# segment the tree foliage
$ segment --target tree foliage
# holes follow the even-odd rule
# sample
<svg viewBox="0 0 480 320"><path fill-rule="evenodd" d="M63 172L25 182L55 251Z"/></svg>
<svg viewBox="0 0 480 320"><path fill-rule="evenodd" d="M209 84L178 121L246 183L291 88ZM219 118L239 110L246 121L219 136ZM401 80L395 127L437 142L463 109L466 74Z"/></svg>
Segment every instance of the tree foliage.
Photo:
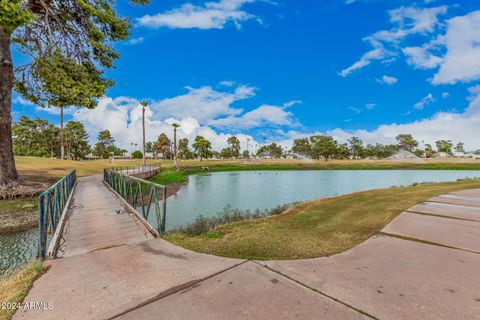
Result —
<svg viewBox="0 0 480 320"><path fill-rule="evenodd" d="M90 153L91 149L88 143L88 135L82 123L75 121L71 121L66 124L65 130L65 134L67 154L67 158L73 160L77 160L84 159L86 155Z"/></svg>
<svg viewBox="0 0 480 320"><path fill-rule="evenodd" d="M13 140L14 154L22 156L52 157L56 157L58 154L59 128L51 124L46 120L38 119L40 118L33 119L23 116L18 122L13 125Z"/></svg>
<svg viewBox="0 0 480 320"><path fill-rule="evenodd" d="M353 159L362 158L363 156L364 150L363 141L357 137L353 136L355 137L352 137L347 141L349 145L349 150L350 154Z"/></svg>
<svg viewBox="0 0 480 320"><path fill-rule="evenodd" d="M13 125L13 142L15 155L45 157L60 157L59 145L60 135L60 129L46 120L37 118L33 119L23 116L18 122ZM83 125L79 122L71 121L66 124L67 155L69 159L76 160L83 159L90 151L90 147L88 143L88 136Z"/></svg>
<svg viewBox="0 0 480 320"><path fill-rule="evenodd" d="M414 148L418 147L418 141L415 140L411 134L400 134L396 137L398 149L402 149L410 152L414 150Z"/></svg>
<svg viewBox="0 0 480 320"><path fill-rule="evenodd" d="M178 157L181 159L192 159L194 158L194 154L193 153L189 148L189 141L187 138L183 138L178 140Z"/></svg>
<svg viewBox="0 0 480 320"><path fill-rule="evenodd" d="M293 141L292 152L298 155L305 157L311 157L311 146L310 142L308 138L298 138L300 139L296 139Z"/></svg>
<svg viewBox="0 0 480 320"><path fill-rule="evenodd" d="M32 102L41 106L53 106L64 107L70 105L92 108L113 82L104 76L105 70L113 67L113 61L119 57L113 46L114 42L128 38L130 25L128 19L117 16L113 0L0 0L0 159L0 186L11 186L15 184L18 177L13 156L11 116L11 98L13 89ZM18 51L27 57L25 65L14 65L11 55L11 45L16 45ZM149 0L130 0L131 3L146 4Z"/></svg>
<svg viewBox="0 0 480 320"><path fill-rule="evenodd" d="M113 63L119 56L113 46L113 42L128 39L130 25L128 19L119 17L112 8L112 1L76 0L35 0L21 1L1 0L0 13L7 13L6 18L0 19L0 25L11 30L13 41L22 53L32 58L27 63L16 68L16 90L34 103L44 106L50 105L62 107L70 105L90 107L96 106L96 98L101 97L114 82L104 77L104 69L113 68ZM144 4L148 2L144 0L131 0L132 3ZM13 11L18 16L13 19L9 13Z"/></svg>
<svg viewBox="0 0 480 320"><path fill-rule="evenodd" d="M439 140L435 142L437 147L438 152L444 152L442 153L452 154L452 152L453 144L451 140Z"/></svg>
<svg viewBox="0 0 480 320"><path fill-rule="evenodd" d="M240 156L240 148L241 150L240 142L236 136L230 136L227 140L228 147L230 151L230 157L237 158Z"/></svg>
<svg viewBox="0 0 480 320"><path fill-rule="evenodd" d="M143 158L143 154L140 150L136 150L132 152L132 158L135 159L141 159Z"/></svg>
<svg viewBox="0 0 480 320"><path fill-rule="evenodd" d="M163 133L159 135L159 136L156 143L155 144L155 148L158 152L162 154L162 159L168 159L171 157L170 146L171 146L171 142L167 135Z"/></svg>
<svg viewBox="0 0 480 320"><path fill-rule="evenodd" d="M337 142L333 137L324 135L318 135L310 137L310 141L312 145L312 153L313 157L318 159L322 158L326 161L332 157L336 154L338 145Z"/></svg>
<svg viewBox="0 0 480 320"><path fill-rule="evenodd" d="M124 150L122 150L115 146L115 140L108 129L107 129L100 132L97 138L98 142L95 145L93 152L94 155L107 159L112 155L122 155Z"/></svg>
<svg viewBox="0 0 480 320"><path fill-rule="evenodd" d="M209 159L212 155L211 148L212 150L211 142L206 139L202 136L196 136L193 144L192 145L195 151L195 154L199 157L201 162L205 158Z"/></svg>
<svg viewBox="0 0 480 320"><path fill-rule="evenodd" d="M266 157L279 158L283 156L283 148L275 143L270 143L272 144L262 146L258 149L257 154L257 156L262 157Z"/></svg>

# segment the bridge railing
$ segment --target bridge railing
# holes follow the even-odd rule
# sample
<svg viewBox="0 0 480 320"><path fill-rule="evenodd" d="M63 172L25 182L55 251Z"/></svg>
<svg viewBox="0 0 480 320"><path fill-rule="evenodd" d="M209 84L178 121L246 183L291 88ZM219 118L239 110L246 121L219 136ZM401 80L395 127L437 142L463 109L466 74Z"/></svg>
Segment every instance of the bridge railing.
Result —
<svg viewBox="0 0 480 320"><path fill-rule="evenodd" d="M129 166L119 166L108 168L109 169L113 171L123 173L128 175L145 173L155 171L159 171L160 169L160 164L145 164L147 165Z"/></svg>
<svg viewBox="0 0 480 320"><path fill-rule="evenodd" d="M123 169L117 171L107 167L104 171L104 180L126 203L133 210L147 222L151 228L150 221L154 221L153 229L160 234L165 233L166 219L166 206L167 190L166 186L155 183L131 176ZM129 171L131 175L133 171Z"/></svg>
<svg viewBox="0 0 480 320"><path fill-rule="evenodd" d="M47 247L49 240L48 238L53 236L58 226L68 200L76 182L76 171L74 170L59 180L54 184L40 194L38 198L39 238L38 256L42 258L46 258Z"/></svg>

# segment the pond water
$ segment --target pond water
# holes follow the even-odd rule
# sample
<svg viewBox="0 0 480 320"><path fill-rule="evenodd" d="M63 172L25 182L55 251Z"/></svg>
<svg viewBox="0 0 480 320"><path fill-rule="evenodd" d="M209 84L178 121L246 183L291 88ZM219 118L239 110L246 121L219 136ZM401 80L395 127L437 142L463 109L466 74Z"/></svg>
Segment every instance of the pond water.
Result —
<svg viewBox="0 0 480 320"><path fill-rule="evenodd" d="M244 171L209 173L189 176L188 183L181 188L176 195L168 198L167 203L167 220L166 227L167 231L194 222L199 215L206 217L216 216L226 208L246 210L265 209L273 208L279 205L325 197L331 197L358 191L404 185L423 182L434 182L453 181L463 178L480 177L480 171L464 170L345 170L303 171ZM149 220L155 215L150 214ZM152 226L156 225L152 219Z"/></svg>
<svg viewBox="0 0 480 320"><path fill-rule="evenodd" d="M29 261L36 256L39 231L38 228L28 230L14 233L4 234L0 234L0 276L7 275L20 266Z"/></svg>

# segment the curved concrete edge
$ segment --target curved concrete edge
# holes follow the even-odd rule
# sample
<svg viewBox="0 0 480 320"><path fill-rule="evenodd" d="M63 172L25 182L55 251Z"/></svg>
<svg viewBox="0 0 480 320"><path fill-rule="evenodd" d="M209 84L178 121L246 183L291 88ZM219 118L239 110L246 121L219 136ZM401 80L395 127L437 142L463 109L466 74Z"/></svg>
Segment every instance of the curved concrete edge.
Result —
<svg viewBox="0 0 480 320"><path fill-rule="evenodd" d="M176 246L160 239L152 239L139 243L120 246L56 260L50 260L46 264L51 268L35 282L25 301L44 301L53 303L53 310L19 310L13 319L107 319L118 315L150 302L157 300L170 293L192 285L245 262L244 260L221 258L210 255L196 253Z"/></svg>

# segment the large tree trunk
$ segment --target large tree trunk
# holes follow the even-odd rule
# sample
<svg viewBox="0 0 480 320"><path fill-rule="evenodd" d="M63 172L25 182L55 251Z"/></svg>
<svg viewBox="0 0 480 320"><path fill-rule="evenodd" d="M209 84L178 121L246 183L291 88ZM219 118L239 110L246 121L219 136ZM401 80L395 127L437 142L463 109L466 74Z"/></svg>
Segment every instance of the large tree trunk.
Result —
<svg viewBox="0 0 480 320"><path fill-rule="evenodd" d="M60 107L60 141L61 153L61 157L62 161L64 159L65 151L64 140L64 136L63 115L63 107Z"/></svg>
<svg viewBox="0 0 480 320"><path fill-rule="evenodd" d="M17 185L18 174L15 166L15 162L13 154L12 131L12 123L11 110L13 83L14 79L13 70L13 63L10 48L10 35L4 28L0 27L0 187L7 187Z"/></svg>

